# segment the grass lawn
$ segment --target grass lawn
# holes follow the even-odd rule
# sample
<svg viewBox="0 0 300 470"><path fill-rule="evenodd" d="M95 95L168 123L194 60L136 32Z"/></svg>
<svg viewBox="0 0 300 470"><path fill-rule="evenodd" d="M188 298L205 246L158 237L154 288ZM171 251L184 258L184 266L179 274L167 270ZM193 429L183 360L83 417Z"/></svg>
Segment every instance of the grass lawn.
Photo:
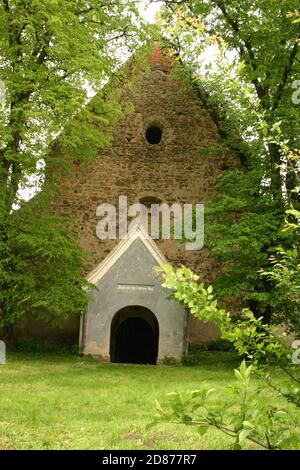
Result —
<svg viewBox="0 0 300 470"><path fill-rule="evenodd" d="M233 368L240 362L230 353L205 353L203 355L203 363L196 367L166 366L165 367L103 364L95 359L64 355L39 355L16 353L8 356L8 364L0 367L0 449L181 449L226 449L231 440L217 431L211 430L204 437L200 437L192 428L170 424L162 424L150 430L145 429L154 411L154 403L157 398L162 402L166 393L175 390L189 391L197 389L202 381L220 390L214 400L224 401L227 397L223 389L234 381Z"/></svg>

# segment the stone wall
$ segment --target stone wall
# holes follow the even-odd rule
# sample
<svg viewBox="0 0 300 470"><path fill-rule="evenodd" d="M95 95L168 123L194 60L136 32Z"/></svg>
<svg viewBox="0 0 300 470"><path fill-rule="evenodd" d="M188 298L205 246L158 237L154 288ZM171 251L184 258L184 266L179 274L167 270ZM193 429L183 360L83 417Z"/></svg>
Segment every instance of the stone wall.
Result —
<svg viewBox="0 0 300 470"><path fill-rule="evenodd" d="M185 92L181 83L172 78L170 59L162 54L159 48L154 47L150 68L143 70L133 66L133 72L121 92L123 103L131 103L131 110L123 115L114 127L112 147L101 150L95 160L84 171L74 165L72 169L74 176L60 180L60 195L55 202L56 213L70 215L76 219L80 236L80 245L89 252L91 269L104 259L117 242L113 240L101 241L96 237L96 227L98 220L96 213L97 206L103 203L118 205L119 195L127 195L129 205L145 197L155 197L166 203L206 203L211 197L219 177L224 169L237 164L236 158L212 152L211 148L217 146L221 141L216 128L210 117L190 93ZM213 280L216 274L216 268L210 259L207 249L189 252L176 241L172 240L158 241L159 247L169 261L175 265L186 264L197 272L208 282ZM189 340L194 343L208 342L218 335L217 329L212 325L207 326L194 319L190 319L189 328ZM162 128L162 141L156 145L149 144L145 137L146 130L152 123Z"/></svg>
<svg viewBox="0 0 300 470"><path fill-rule="evenodd" d="M171 292L161 286L160 279L153 275L153 271L158 262L144 244L140 238L133 240L129 247L116 260L109 270L95 282L97 289L90 292L91 300L85 322L82 340L84 353L100 357L105 360L111 360L111 326L116 314L127 307L131 314L137 306L148 309L156 318L158 325L158 350L157 359L158 363L162 363L164 358L168 356L180 361L186 350L187 317L185 307L168 298ZM140 316L136 312L133 316Z"/></svg>

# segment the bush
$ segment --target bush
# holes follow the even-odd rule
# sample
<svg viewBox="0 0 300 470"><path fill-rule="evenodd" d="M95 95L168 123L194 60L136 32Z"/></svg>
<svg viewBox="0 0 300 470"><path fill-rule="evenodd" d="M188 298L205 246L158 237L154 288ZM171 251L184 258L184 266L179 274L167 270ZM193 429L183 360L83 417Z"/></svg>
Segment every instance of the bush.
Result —
<svg viewBox="0 0 300 470"><path fill-rule="evenodd" d="M242 450L245 446L246 441L263 449L274 450L284 449L289 450L299 449L300 437L297 421L290 407L278 407L274 402L273 397L266 388L260 385L253 388L251 375L253 370L253 365L248 366L244 360L238 369L234 370L236 383L225 388L224 392L232 394L234 401L220 400L210 401L210 397L218 392L213 388L209 388L203 383L198 390L194 390L187 395L180 392L172 392L167 394L167 401L168 405L163 407L157 402L156 407L156 413L152 421L152 425L169 422L194 427L200 436L204 436L210 429L215 429L231 437L233 441L229 449Z"/></svg>
<svg viewBox="0 0 300 470"><path fill-rule="evenodd" d="M207 346L207 349L210 351L218 351L229 352L233 352L236 350L235 349L232 343L225 339L219 338L215 340L210 342Z"/></svg>
<svg viewBox="0 0 300 470"><path fill-rule="evenodd" d="M204 359L206 361L211 360L214 368L217 364L221 366L225 363L231 362L236 366L237 355L235 349L226 341L220 341L218 340L213 342L208 345L197 346L193 345L189 345L189 349L187 354L183 357L182 364L183 365L188 367L201 365ZM224 352L232 354L220 354Z"/></svg>
<svg viewBox="0 0 300 470"><path fill-rule="evenodd" d="M163 361L163 365L172 366L178 365L178 361L175 357L171 356L164 356Z"/></svg>
<svg viewBox="0 0 300 470"><path fill-rule="evenodd" d="M200 364L201 362L201 355L206 349L204 346L203 348L192 346L194 345L190 345L189 348L188 353L183 357L182 364L185 366L196 366Z"/></svg>
<svg viewBox="0 0 300 470"><path fill-rule="evenodd" d="M21 340L16 340L13 346L13 350L20 352L27 353L38 353L57 354L61 355L78 354L79 350L77 346L74 345L70 346L63 345L55 342L45 340L27 339L19 339Z"/></svg>

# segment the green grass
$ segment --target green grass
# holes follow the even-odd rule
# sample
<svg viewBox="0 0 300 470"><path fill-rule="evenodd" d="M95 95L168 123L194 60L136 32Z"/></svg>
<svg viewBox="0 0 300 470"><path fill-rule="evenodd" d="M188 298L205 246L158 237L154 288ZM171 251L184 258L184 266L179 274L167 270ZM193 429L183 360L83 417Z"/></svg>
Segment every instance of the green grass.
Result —
<svg viewBox="0 0 300 470"><path fill-rule="evenodd" d="M163 401L166 393L175 390L188 391L197 389L202 381L220 390L214 399L222 401L227 397L224 388L234 381L233 369L239 362L231 353L203 352L203 363L196 367L144 366L103 364L95 359L64 355L43 355L23 354L19 352L8 356L8 364L0 367L0 449L175 449L226 449L231 440L214 429L201 438L191 427L162 424L150 430L146 428L154 412L154 403L156 399Z"/></svg>

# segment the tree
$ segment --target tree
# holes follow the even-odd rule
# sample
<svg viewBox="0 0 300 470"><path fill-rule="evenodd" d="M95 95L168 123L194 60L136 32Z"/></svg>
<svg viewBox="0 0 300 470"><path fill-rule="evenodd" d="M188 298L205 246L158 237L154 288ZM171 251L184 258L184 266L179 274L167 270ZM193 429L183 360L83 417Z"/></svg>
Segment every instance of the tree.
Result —
<svg viewBox="0 0 300 470"><path fill-rule="evenodd" d="M7 221L6 230L8 235L5 245L1 247L1 252L6 254L0 263L2 283L4 280L6 289L0 290L0 299L3 310L0 325L4 327L7 342L13 341L13 334L12 327L16 320L28 314L37 319L51 324L60 327L67 318L70 313L79 314L86 310L88 300L85 288L89 286L84 277L86 266L86 256L76 243L77 237L75 228L68 219L61 217L54 217L47 208L47 204L43 205L35 201L13 212Z"/></svg>
<svg viewBox="0 0 300 470"><path fill-rule="evenodd" d="M217 125L222 128L220 133L230 133L229 140L240 140L240 145L244 145L246 136L252 135L255 128L247 129L246 124L251 125L260 117L270 129L281 119L284 134L295 146L299 145L299 110L292 106L292 85L299 75L299 54L300 26L298 20L291 21L291 16L298 8L298 0L280 1L275 3L271 0L239 1L210 0L206 2L187 0L166 0L163 17L170 34L165 36L167 41L175 51L176 56L195 71L194 79L199 88L200 98L204 100L209 99L206 89L211 82L210 95L217 84L213 99L217 106L219 94L219 109L210 110ZM273 197L278 200L282 187L282 175L280 171L282 156L280 147L275 142L262 140L261 145L267 146L263 153L268 160L270 184L273 189ZM203 54L208 44L220 50L224 60L214 60L214 69L209 66L205 69L207 80L203 73L199 75L204 58ZM236 110L224 106L224 100L239 105ZM230 132L229 126L234 126L233 132ZM231 120L235 114L237 119ZM237 79L232 75L233 70Z"/></svg>
<svg viewBox="0 0 300 470"><path fill-rule="evenodd" d="M214 199L206 208L206 243L215 259L222 265L222 273L214 284L219 296L240 296L244 307L249 307L258 316L263 316L267 321L298 316L298 307L293 300L283 299L276 283L271 277L261 276L260 269L269 269L269 259L275 251L276 246L292 249L295 235L283 231L285 211L291 204L293 208L299 207L299 191L294 189L299 185L299 165L293 156L299 147L299 107L293 103L292 98L300 70L299 51L300 27L298 19L294 19L298 5L297 1L234 1L212 0L207 2L166 0L162 15L166 45L171 48L175 57L184 67L176 72L210 115L225 143L205 150L217 156L229 152L237 156L238 168L225 170ZM214 52L214 61L208 61L206 55L209 50Z"/></svg>
<svg viewBox="0 0 300 470"><path fill-rule="evenodd" d="M286 211L287 213L287 219L284 231L293 231L294 237L293 239L294 243L290 249L286 249L281 246L277 247L276 254L271 257L271 268L262 272L262 276L265 276L275 283L278 294L285 305L295 305L292 311L287 317L286 311L280 312L276 311L276 321L280 324L285 324L287 329L299 335L300 329L300 318L299 314L300 298L299 292L300 284L300 242L299 238L300 232L299 222L300 218L300 212L294 209L290 209Z"/></svg>
<svg viewBox="0 0 300 470"><path fill-rule="evenodd" d="M152 425L164 422L170 422L193 427L197 429L200 438L206 434L211 427L234 439L230 449L234 450L242 450L247 441L265 450L294 450L299 449L299 430L297 424L297 416L293 418L293 410L287 407L275 406L269 395L264 396L265 390L261 387L253 387L251 382L252 364L248 368L244 360L239 368L234 370L236 383L226 388L227 395L232 396L231 400L219 400L214 404L210 404L210 397L218 392L214 389L210 389L203 383L200 389L192 391L187 397L178 392L172 392L167 395L167 401L168 407L163 407L157 402L156 409L157 413L153 421Z"/></svg>
<svg viewBox="0 0 300 470"><path fill-rule="evenodd" d="M67 223L50 215L51 184L46 185L43 196L25 205L20 196L20 189L29 184L31 175L40 176L40 184L43 185L44 172L50 164L58 170L65 171L71 161L86 162L96 154L98 148L108 143L111 123L120 112L116 99L107 99L108 87L101 93L105 83L115 75L124 55L142 44L148 33L140 21L135 1L59 0L0 0L0 80L5 86L5 101L0 118L0 326L10 325L28 311L50 321L57 321L71 311L79 313L85 304L82 288L85 284L83 274L82 253L73 240L74 234ZM59 134L60 148L68 147L68 153L51 154L52 142ZM96 92L100 92L87 107L89 96Z"/></svg>
<svg viewBox="0 0 300 470"><path fill-rule="evenodd" d="M202 386L199 390L193 391L187 399L177 392L169 394L169 409L163 409L159 404L157 408L158 414L154 422L166 421L197 426L200 436L204 434L209 427L213 427L235 439L234 449L240 449L243 442L247 439L266 449L299 448L299 422L298 418L300 405L299 372L299 366L292 363L292 353L281 337L274 332L271 327L263 322L261 318L257 319L251 311L242 311L242 315L234 317L225 309L218 306L218 302L214 295L212 286L205 286L191 270L185 267L174 270L169 264L157 269L157 273L163 276L163 286L172 290L174 299L189 309L192 315L204 322L214 321L218 325L222 337L232 343L237 353L252 364L247 368L244 360L235 374L239 384L231 388L234 392L235 397L234 402L222 403L211 407L207 400L210 394L215 391ZM265 382L268 392L272 392L274 398L279 395L285 400L285 406L280 408L269 402L265 404L256 398L264 391L262 387L256 388L255 392L250 393L250 377L252 369ZM278 384L278 377L272 377L270 367L275 364L290 378L287 386Z"/></svg>

